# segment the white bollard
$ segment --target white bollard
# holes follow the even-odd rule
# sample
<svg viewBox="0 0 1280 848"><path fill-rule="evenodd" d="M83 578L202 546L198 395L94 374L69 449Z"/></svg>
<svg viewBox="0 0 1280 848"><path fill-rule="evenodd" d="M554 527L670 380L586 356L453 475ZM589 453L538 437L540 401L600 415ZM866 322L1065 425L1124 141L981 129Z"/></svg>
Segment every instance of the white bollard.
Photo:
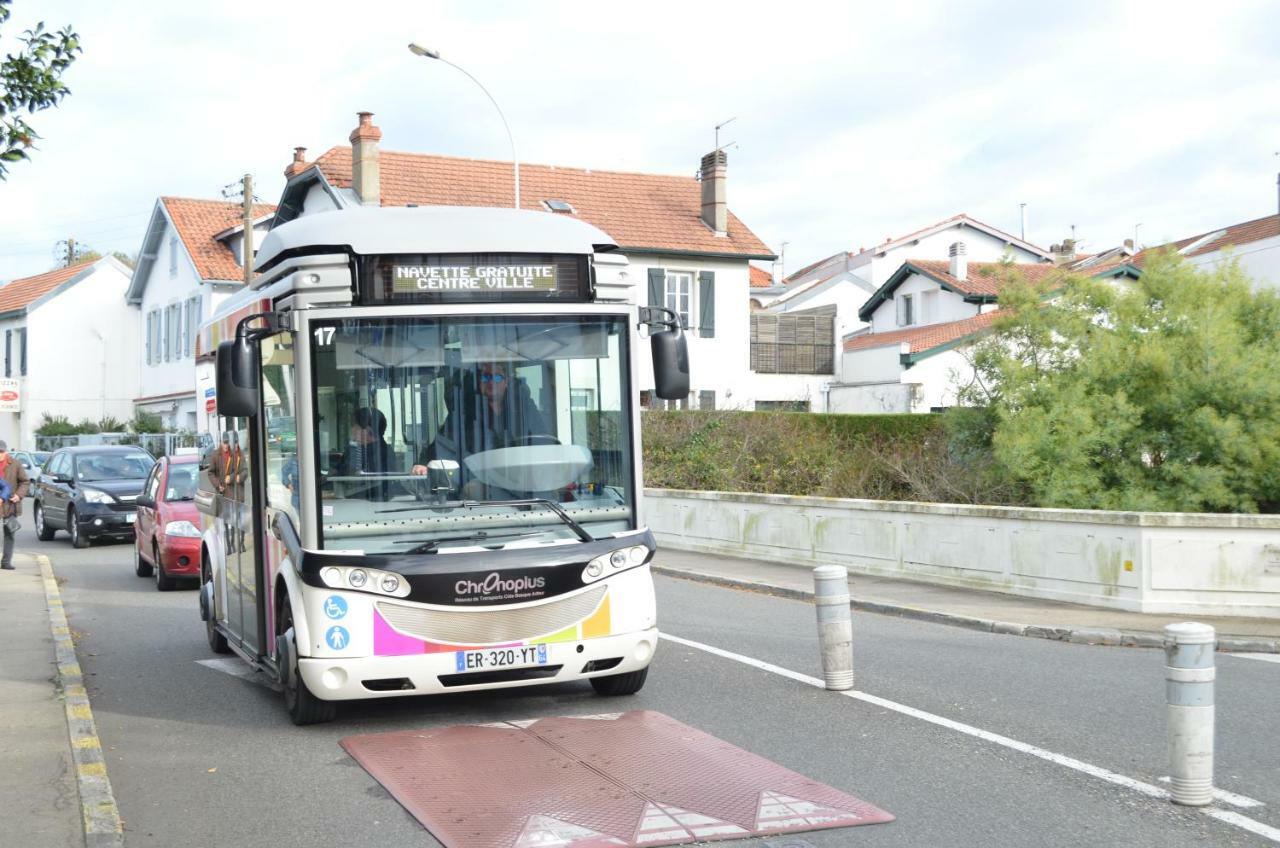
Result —
<svg viewBox="0 0 1280 848"><path fill-rule="evenodd" d="M843 566L827 565L814 568L815 594L814 601L816 609L823 671L826 688L830 690L850 690L854 684L852 645L852 625L847 570Z"/></svg>
<svg viewBox="0 0 1280 848"><path fill-rule="evenodd" d="M1216 636L1213 626L1192 622L1166 625L1165 632L1168 751L1171 771L1172 801L1180 805L1201 806L1211 803L1213 795L1215 646Z"/></svg>

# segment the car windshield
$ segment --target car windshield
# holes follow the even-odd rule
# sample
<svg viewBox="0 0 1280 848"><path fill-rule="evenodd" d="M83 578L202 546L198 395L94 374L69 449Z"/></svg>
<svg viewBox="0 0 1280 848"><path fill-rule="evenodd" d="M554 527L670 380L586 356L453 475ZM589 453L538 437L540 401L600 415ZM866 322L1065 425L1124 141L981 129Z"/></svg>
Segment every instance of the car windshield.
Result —
<svg viewBox="0 0 1280 848"><path fill-rule="evenodd" d="M116 453L112 454L87 454L76 457L76 476L79 481L88 482L122 479L141 479L146 477L155 460L146 453L131 454Z"/></svg>
<svg viewBox="0 0 1280 848"><path fill-rule="evenodd" d="M635 528L627 323L622 316L353 319L313 328L323 547L383 553L444 550L448 548L552 543L583 538L575 523L593 537ZM526 500L520 505L496 502Z"/></svg>
<svg viewBox="0 0 1280 848"><path fill-rule="evenodd" d="M37 466L42 467L48 460L51 454L50 452L37 451L31 454Z"/></svg>
<svg viewBox="0 0 1280 848"><path fill-rule="evenodd" d="M194 499L197 483L198 466L194 463L170 466L164 497L164 501L182 501Z"/></svg>

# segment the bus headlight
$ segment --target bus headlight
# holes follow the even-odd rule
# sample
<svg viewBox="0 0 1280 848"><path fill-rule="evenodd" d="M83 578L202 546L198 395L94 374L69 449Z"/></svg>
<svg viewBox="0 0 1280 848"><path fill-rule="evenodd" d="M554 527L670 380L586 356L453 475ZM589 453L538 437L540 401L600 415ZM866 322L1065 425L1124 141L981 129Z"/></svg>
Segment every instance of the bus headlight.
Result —
<svg viewBox="0 0 1280 848"><path fill-rule="evenodd" d="M320 570L320 578L326 587L337 589L351 589L402 598L407 597L411 592L411 587L408 581L400 575L385 571L360 567L338 566L326 566Z"/></svg>
<svg viewBox="0 0 1280 848"><path fill-rule="evenodd" d="M651 553L647 547L641 545L619 549L592 559L585 568L582 577L583 583L589 583L601 578L604 573L608 570L615 572L625 568L643 564Z"/></svg>

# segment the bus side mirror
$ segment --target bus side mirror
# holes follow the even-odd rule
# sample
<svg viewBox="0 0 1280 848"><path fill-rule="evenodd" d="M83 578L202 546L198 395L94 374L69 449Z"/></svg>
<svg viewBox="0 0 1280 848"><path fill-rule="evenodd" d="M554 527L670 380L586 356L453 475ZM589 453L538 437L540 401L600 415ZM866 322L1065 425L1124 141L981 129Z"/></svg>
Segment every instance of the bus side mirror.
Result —
<svg viewBox="0 0 1280 848"><path fill-rule="evenodd" d="M654 372L655 390L657 397L667 400L679 400L688 398L690 387L690 378L687 339L677 321L672 328L653 333L650 337L652 360Z"/></svg>
<svg viewBox="0 0 1280 848"><path fill-rule="evenodd" d="M242 336L234 340L221 342L216 350L216 401L219 414L226 417L251 417L257 414L258 407L257 350L249 339Z"/></svg>

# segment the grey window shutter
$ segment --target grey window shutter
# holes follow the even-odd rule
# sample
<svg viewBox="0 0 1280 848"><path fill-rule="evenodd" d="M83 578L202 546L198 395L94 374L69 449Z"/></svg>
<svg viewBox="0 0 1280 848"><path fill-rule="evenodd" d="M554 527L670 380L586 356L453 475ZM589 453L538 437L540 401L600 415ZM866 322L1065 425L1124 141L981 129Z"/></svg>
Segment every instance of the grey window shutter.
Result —
<svg viewBox="0 0 1280 848"><path fill-rule="evenodd" d="M650 268L648 271L648 285L649 305L653 307L665 307L665 270L661 268Z"/></svg>
<svg viewBox="0 0 1280 848"><path fill-rule="evenodd" d="M714 272L708 271L701 271L698 276L699 280L699 335L704 338L715 338L715 305Z"/></svg>

